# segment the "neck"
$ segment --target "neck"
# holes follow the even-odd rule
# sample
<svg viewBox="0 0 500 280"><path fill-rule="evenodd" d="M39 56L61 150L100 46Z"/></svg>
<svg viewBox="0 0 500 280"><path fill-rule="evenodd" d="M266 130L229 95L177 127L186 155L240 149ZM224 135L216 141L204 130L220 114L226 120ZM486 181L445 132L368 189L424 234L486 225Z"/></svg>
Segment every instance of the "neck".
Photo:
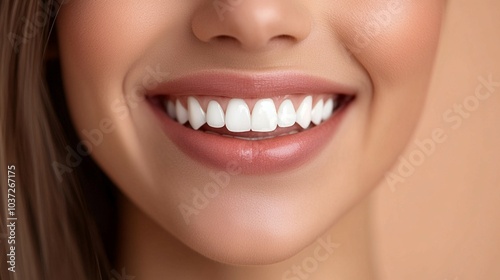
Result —
<svg viewBox="0 0 500 280"><path fill-rule="evenodd" d="M119 229L118 258L115 268L124 277L123 273L142 279L182 279L189 280L193 279L242 280L258 279L265 280L287 279L291 280L372 279L374 275L370 258L369 227L369 205L367 200L348 213L339 221L324 235L296 256L278 263L261 266L238 266L218 263L199 254L186 246L172 236L133 205L129 200L121 198L121 221Z"/></svg>

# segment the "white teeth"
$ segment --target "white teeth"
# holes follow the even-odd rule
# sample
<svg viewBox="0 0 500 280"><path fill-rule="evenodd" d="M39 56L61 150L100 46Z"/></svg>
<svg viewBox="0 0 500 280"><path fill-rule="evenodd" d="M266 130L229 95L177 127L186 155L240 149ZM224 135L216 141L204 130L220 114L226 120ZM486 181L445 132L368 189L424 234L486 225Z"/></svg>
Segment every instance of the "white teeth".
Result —
<svg viewBox="0 0 500 280"><path fill-rule="evenodd" d="M188 110L189 122L193 129L197 130L206 123L205 113L201 107L198 101L193 97L188 97Z"/></svg>
<svg viewBox="0 0 500 280"><path fill-rule="evenodd" d="M312 122L316 125L318 125L320 124L322 120L323 104L324 104L323 100L320 100L314 107L312 110L311 115Z"/></svg>
<svg viewBox="0 0 500 280"><path fill-rule="evenodd" d="M252 112L251 130L259 132L270 132L275 130L277 126L278 122L278 118L275 105L273 99L260 99L255 105Z"/></svg>
<svg viewBox="0 0 500 280"><path fill-rule="evenodd" d="M168 100L168 102L166 102L166 106L167 114L171 117L169 118L176 119L175 105L174 104L171 100Z"/></svg>
<svg viewBox="0 0 500 280"><path fill-rule="evenodd" d="M292 103L291 100L287 99L286 100L282 102L278 110L278 126L283 128L290 127L294 125L296 121L296 112Z"/></svg>
<svg viewBox="0 0 500 280"><path fill-rule="evenodd" d="M332 98L329 98L324 105L322 113L322 120L324 121L328 119L329 119L333 112L334 104L334 103Z"/></svg>
<svg viewBox="0 0 500 280"><path fill-rule="evenodd" d="M187 110L182 104L179 99L174 102L170 100L164 100L165 111L171 119L176 119L179 123L184 124L189 121L191 127L195 130L200 129L205 123L214 128L222 128L225 126L230 132L246 132L250 131L261 132L270 132L275 131L278 126L282 128L293 127L296 123L304 129L307 129L311 124L318 125L332 116L335 105L334 99L330 98L325 102L321 99L316 104L313 109L313 100L312 96L305 97L296 111L290 99L283 100L277 111L274 101L270 98L257 100L251 113L247 104L244 99L230 99L225 113L220 103L212 99L208 104L206 114L198 100L191 96L187 98ZM254 139L262 139L258 137Z"/></svg>
<svg viewBox="0 0 500 280"><path fill-rule="evenodd" d="M218 102L213 100L209 102L206 115L207 124L211 127L216 128L220 128L224 127L225 123L224 116L224 112L222 108Z"/></svg>
<svg viewBox="0 0 500 280"><path fill-rule="evenodd" d="M177 119L180 124L185 124L188 120L188 113L186 109L184 107L178 99L176 102L176 115Z"/></svg>
<svg viewBox="0 0 500 280"><path fill-rule="evenodd" d="M229 131L234 132L246 132L251 130L251 119L249 107L243 99L231 99L228 104L225 117L226 127Z"/></svg>
<svg viewBox="0 0 500 280"><path fill-rule="evenodd" d="M297 113L297 118L296 122L303 128L305 129L310 125L311 121L312 100L312 96L307 96L303 101L299 107L296 113Z"/></svg>

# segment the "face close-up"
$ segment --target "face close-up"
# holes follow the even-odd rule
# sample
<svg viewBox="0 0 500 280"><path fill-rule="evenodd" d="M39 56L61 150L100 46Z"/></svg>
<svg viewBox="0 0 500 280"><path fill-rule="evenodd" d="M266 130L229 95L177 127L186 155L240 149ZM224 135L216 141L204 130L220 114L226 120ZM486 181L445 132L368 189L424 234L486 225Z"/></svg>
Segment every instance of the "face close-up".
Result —
<svg viewBox="0 0 500 280"><path fill-rule="evenodd" d="M58 49L67 104L75 130L93 158L129 202L170 235L200 254L218 262L242 265L271 264L290 258L311 244L372 191L404 149L416 127L425 103L446 3L438 0L286 0L147 0L143 1L121 0L92 1L72 0L62 6L56 22Z"/></svg>

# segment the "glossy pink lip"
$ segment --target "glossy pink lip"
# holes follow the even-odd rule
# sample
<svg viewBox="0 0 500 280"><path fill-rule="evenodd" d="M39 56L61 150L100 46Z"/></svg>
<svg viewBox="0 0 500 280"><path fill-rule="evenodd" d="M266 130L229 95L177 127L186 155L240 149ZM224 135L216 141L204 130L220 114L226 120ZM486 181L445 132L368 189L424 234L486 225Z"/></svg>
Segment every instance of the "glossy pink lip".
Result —
<svg viewBox="0 0 500 280"><path fill-rule="evenodd" d="M338 110L330 119L318 126L296 134L261 140L245 140L210 134L192 129L181 125L167 116L162 106L154 102L150 102L151 106L161 123L160 125L167 136L187 155L198 162L220 170L225 170L229 164L240 167L243 174L269 174L281 172L296 168L306 163L317 155L331 139L348 108L349 104ZM355 90L327 80L295 73L280 73L249 75L242 75L231 73L223 73L205 72L187 76L162 84L153 91L148 92L148 96L169 95L197 95L219 96L237 98L260 98L278 95L286 95L304 93L312 95L326 93L350 95L354 95Z"/></svg>
<svg viewBox="0 0 500 280"><path fill-rule="evenodd" d="M351 87L325 79L293 72L275 72L267 74L263 73L243 75L237 73L233 73L206 71L187 76L184 76L159 85L154 89L146 93L150 96L159 95L179 95L216 96L234 98L262 98L279 95L302 94L308 94L335 93L349 95L355 95L355 90Z"/></svg>

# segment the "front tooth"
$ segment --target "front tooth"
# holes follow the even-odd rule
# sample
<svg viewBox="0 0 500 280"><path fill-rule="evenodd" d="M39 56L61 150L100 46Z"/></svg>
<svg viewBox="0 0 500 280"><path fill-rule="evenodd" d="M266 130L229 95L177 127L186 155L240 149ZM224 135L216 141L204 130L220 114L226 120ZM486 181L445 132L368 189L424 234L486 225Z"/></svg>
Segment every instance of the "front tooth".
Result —
<svg viewBox="0 0 500 280"><path fill-rule="evenodd" d="M224 118L224 112L222 108L218 102L213 100L211 100L208 105L206 116L207 124L211 127L216 128L220 128L224 127L225 123Z"/></svg>
<svg viewBox="0 0 500 280"><path fill-rule="evenodd" d="M290 127L294 125L296 121L296 112L294 108L293 104L290 99L286 99L286 100L282 102L278 110L278 125L283 128Z"/></svg>
<svg viewBox="0 0 500 280"><path fill-rule="evenodd" d="M324 104L323 100L320 100L314 107L312 110L311 115L312 122L316 125L318 125L320 124L322 120L323 104Z"/></svg>
<svg viewBox="0 0 500 280"><path fill-rule="evenodd" d="M197 130L206 123L205 113L201 107L198 101L193 97L188 97L188 108L189 122L192 128L196 130Z"/></svg>
<svg viewBox="0 0 500 280"><path fill-rule="evenodd" d="M324 105L322 113L322 120L324 121L328 119L329 119L333 112L334 103L332 98L331 98L327 100L327 101Z"/></svg>
<svg viewBox="0 0 500 280"><path fill-rule="evenodd" d="M186 109L184 107L179 100L176 100L176 113L177 121L181 124L185 124L188 120L188 113Z"/></svg>
<svg viewBox="0 0 500 280"><path fill-rule="evenodd" d="M245 132L250 131L251 127L251 120L250 111L248 106L244 100L240 99L231 99L228 104L225 119L226 127L229 131L234 132Z"/></svg>
<svg viewBox="0 0 500 280"><path fill-rule="evenodd" d="M171 100L169 100L165 102L166 106L166 111L170 118L175 119L176 119L175 105L174 104Z"/></svg>
<svg viewBox="0 0 500 280"><path fill-rule="evenodd" d="M303 101L299 107L297 111L297 118L296 122L303 128L305 129L310 125L311 121L312 100L312 96L307 96Z"/></svg>
<svg viewBox="0 0 500 280"><path fill-rule="evenodd" d="M252 112L251 125L251 130L259 132L270 132L275 130L277 126L278 120L276 109L275 105L272 99L260 99L255 105Z"/></svg>

